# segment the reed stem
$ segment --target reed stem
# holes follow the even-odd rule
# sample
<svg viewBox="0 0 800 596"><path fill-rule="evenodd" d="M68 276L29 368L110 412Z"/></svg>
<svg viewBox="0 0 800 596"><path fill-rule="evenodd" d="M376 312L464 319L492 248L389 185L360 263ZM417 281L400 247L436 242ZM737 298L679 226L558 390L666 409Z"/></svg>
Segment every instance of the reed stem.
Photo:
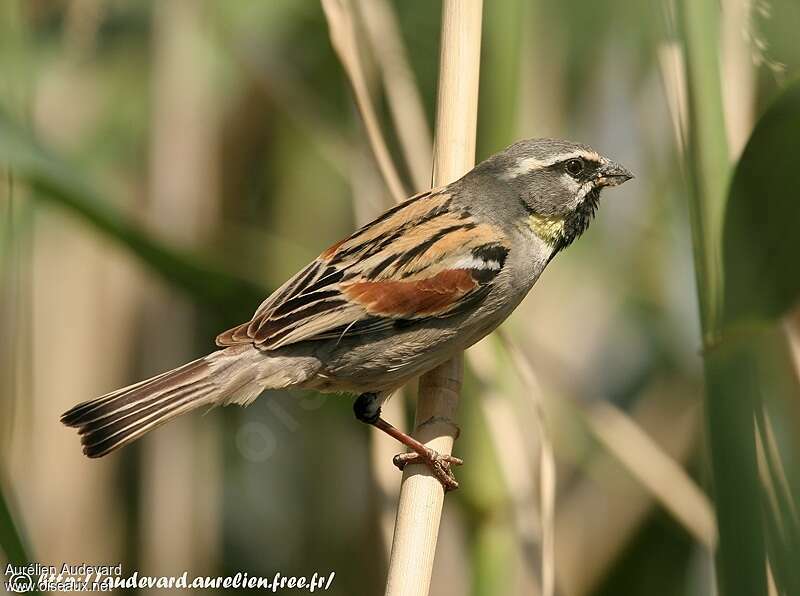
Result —
<svg viewBox="0 0 800 596"><path fill-rule="evenodd" d="M433 183L435 187L451 182L467 172L474 164L476 136L482 14L482 0L443 0L439 85L438 90L434 150ZM444 497L444 488L425 465L408 465L404 471L389 567L386 596L426 595L429 589ZM462 381L463 357L459 355L420 378L414 436L439 453L450 454L459 428L454 421Z"/></svg>

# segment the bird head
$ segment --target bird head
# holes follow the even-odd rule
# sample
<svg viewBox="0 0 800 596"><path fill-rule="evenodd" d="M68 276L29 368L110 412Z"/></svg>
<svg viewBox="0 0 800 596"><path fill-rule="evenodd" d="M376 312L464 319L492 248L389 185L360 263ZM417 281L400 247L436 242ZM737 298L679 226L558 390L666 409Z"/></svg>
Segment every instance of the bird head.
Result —
<svg viewBox="0 0 800 596"><path fill-rule="evenodd" d="M589 146L556 139L530 139L517 142L488 160L483 165L495 176L510 186L518 197L527 215L526 223L530 230L554 249L554 254L569 245L586 230L596 211L601 190L605 187L619 185L632 178L633 174L623 166L601 155Z"/></svg>

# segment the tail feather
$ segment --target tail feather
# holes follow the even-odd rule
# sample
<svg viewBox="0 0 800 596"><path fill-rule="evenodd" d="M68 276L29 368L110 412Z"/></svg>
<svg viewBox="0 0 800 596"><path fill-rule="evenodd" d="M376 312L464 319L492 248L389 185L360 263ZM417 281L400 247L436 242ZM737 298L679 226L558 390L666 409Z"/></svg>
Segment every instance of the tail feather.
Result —
<svg viewBox="0 0 800 596"><path fill-rule="evenodd" d="M213 391L215 387L205 384L186 387L180 387L162 394L152 399L144 399L139 403L132 404L133 407L129 407L106 413L103 417L89 421L83 422L79 430L80 435L92 433L96 435L113 435L119 430L126 428L139 421L147 420L158 414L164 413L175 406L188 402L193 402Z"/></svg>
<svg viewBox="0 0 800 596"><path fill-rule="evenodd" d="M65 425L78 428L85 455L92 458L101 457L138 438L147 432L167 422L176 416L205 405L213 405L235 401L245 403L255 398L263 388L254 369L252 359L244 357L240 349L219 351L175 369L76 406L62 415L61 420Z"/></svg>
<svg viewBox="0 0 800 596"><path fill-rule="evenodd" d="M207 366L206 357L191 362L173 370L163 373L151 378L109 393L92 400L78 404L62 415L61 422L68 426L81 426L122 410L141 404L141 399L144 394L148 396L157 397L166 391L177 387L181 378L188 377L186 382L191 382L190 373Z"/></svg>
<svg viewBox="0 0 800 596"><path fill-rule="evenodd" d="M167 422L176 416L194 409L203 404L202 399L213 392L213 387L207 387L203 390L195 392L177 401L169 400L166 406L152 406L131 419L119 419L98 429L85 430L81 429L83 448L84 453L90 457L100 457L107 454L140 437L149 431Z"/></svg>

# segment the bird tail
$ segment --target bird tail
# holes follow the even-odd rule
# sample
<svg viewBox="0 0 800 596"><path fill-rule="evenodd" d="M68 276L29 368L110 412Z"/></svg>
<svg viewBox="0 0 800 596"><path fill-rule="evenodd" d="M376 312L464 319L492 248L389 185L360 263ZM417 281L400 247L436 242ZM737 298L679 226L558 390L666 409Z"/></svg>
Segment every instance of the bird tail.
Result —
<svg viewBox="0 0 800 596"><path fill-rule="evenodd" d="M266 386L258 372L258 360L263 360L263 355L249 346L238 346L218 351L152 378L77 405L61 416L61 422L68 426L78 428L85 455L92 458L102 457L179 415L205 405L236 403L247 404L256 398Z"/></svg>

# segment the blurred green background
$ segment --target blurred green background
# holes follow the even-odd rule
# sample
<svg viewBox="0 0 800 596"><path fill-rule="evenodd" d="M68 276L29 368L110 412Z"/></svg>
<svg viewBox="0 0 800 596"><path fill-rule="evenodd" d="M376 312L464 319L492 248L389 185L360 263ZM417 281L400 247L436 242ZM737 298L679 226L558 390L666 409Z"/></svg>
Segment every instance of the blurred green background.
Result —
<svg viewBox="0 0 800 596"><path fill-rule="evenodd" d="M378 594L383 590L400 475L390 463L397 446L354 420L349 397L271 391L247 409L231 407L177 421L101 462L84 459L75 434L58 423L58 415L74 404L208 353L215 333L249 317L262 297L329 245L391 205L320 4L310 0L237 1L3 0L0 4L0 279L0 561L118 563L148 575L310 574L335 572L334 594ZM523 137L558 136L590 144L634 170L637 179L605 195L596 221L582 239L554 261L527 299L504 326L533 371L527 382L502 344L489 337L471 352L461 407L461 490L447 496L431 594L539 594L542 527L555 528L555 572L559 595L702 595L714 593L715 505L720 515L719 567L726 593L800 594L800 536L797 511L800 341L797 189L793 174L800 151L799 6L796 0L651 1L499 0L484 3L478 161ZM369 90L408 195L426 186L438 69L440 3L427 0L344 0ZM555 514L548 519L539 502L539 439L535 403L542 403L557 468ZM413 416L413 389L390 401L389 419L408 428ZM752 579L754 588L730 584L739 572ZM392 96L398 80L415 93Z"/></svg>

